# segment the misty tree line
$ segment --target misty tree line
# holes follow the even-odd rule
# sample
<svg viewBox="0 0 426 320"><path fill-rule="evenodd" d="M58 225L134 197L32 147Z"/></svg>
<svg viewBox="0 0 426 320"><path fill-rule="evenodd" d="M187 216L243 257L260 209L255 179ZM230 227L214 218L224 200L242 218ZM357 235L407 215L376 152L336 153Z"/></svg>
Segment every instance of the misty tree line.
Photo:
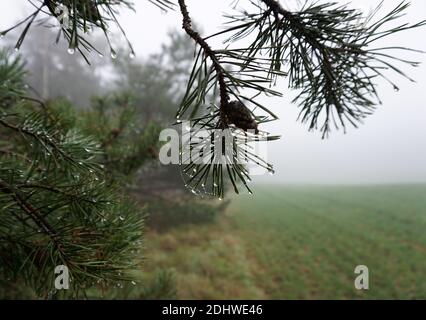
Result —
<svg viewBox="0 0 426 320"><path fill-rule="evenodd" d="M158 52L142 59L132 58L126 55L112 59L95 54L91 55L90 68L80 55L70 55L63 44L53 44L51 40L55 38L55 32L48 28L37 27L33 30L31 35L19 52L24 57L28 73L26 80L34 97L41 99L51 99L59 97L64 97L80 108L86 108L94 96L107 94L113 91L126 91L132 94L141 116L147 121L154 120L171 122L175 111L174 106L179 102L183 94L183 84L189 72L193 54L190 41L178 31L170 31L167 39ZM11 50L16 42L15 38L9 36L2 40L2 46ZM95 37L94 42L101 52L105 46L101 37ZM179 63L168 63L171 61L179 61ZM124 47L121 51L127 51Z"/></svg>

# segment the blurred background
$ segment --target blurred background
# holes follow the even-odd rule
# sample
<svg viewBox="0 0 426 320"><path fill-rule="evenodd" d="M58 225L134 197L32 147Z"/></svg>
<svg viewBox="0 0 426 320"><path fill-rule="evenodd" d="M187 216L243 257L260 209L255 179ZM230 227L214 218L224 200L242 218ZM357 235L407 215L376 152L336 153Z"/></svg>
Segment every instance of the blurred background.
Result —
<svg viewBox="0 0 426 320"><path fill-rule="evenodd" d="M398 93L386 82L379 83L379 91L383 104L359 129L349 128L347 132L334 132L327 141L297 121L298 108L290 102L297 94L288 90L285 81L277 84L285 93L284 98L274 98L264 101L281 120L261 129L282 135L282 139L269 145L268 161L274 164L277 173L255 178L253 195L236 196L229 192L225 201L199 199L184 188L178 166L160 166L154 155L141 167L127 186L128 193L149 210L145 241L140 253L146 258L137 273L141 280L136 287L124 288L113 293L110 297L156 299L176 298L195 299L325 299L426 298L426 97L426 63L408 72L418 83L401 80ZM144 1L136 1L135 12L122 11L120 21L135 49L136 58L131 58L125 41L118 33L113 42L118 58L112 59L102 37L95 34L91 38L105 55L90 55L90 67L79 54L68 55L66 43L55 44L56 33L50 28L34 27L19 52L26 61L28 87L34 97L49 101L64 101L77 112L89 112L104 104L117 108L130 102L137 113L137 128L145 128L153 123L163 128L170 127L178 104L183 95L193 60L194 45L181 30L181 16L176 12L164 12ZM222 28L222 13L231 10L235 1L227 0L205 1L187 0L194 19L205 36ZM0 31L11 26L31 11L27 0L0 2ZM406 32L383 41L383 46L404 46L426 51L426 44L423 40L424 29ZM354 288L354 268L359 265L367 265L370 271L370 291L360 291ZM426 18L426 2L414 0L405 21L417 21ZM19 32L0 39L0 47L13 49ZM374 8L380 1L358 0L352 4L368 11ZM387 0L384 5L385 12L399 4L399 0ZM425 61L425 56L413 54L406 57ZM297 1L282 1L291 8L297 7ZM220 42L212 42L213 46L221 46Z"/></svg>

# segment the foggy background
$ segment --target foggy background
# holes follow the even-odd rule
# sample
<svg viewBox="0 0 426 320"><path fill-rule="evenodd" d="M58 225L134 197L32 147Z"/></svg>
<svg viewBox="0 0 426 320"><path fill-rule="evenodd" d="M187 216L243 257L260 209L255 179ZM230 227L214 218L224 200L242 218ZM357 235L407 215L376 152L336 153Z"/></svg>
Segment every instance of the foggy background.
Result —
<svg viewBox="0 0 426 320"><path fill-rule="evenodd" d="M388 84L383 81L379 83L379 93L383 103L373 115L366 119L365 124L358 129L348 127L347 134L334 131L328 140L322 140L320 132L308 132L308 127L297 121L298 107L290 103L296 93L288 90L285 82L281 82L277 88L285 93L283 98L266 98L263 102L281 119L265 128L260 128L283 136L280 141L270 143L268 159L276 168L276 176L257 177L256 181L267 183L324 183L328 184L389 183L415 183L426 182L426 110L425 106L426 76L426 64L423 63L418 69L405 70L411 77L417 80L415 84L394 75L401 90L397 92ZM122 13L120 21L134 47L137 57L145 57L158 51L165 40L169 30L181 28L181 17L179 12L164 13L146 0L135 0L136 13L128 11ZM231 11L231 0L188 0L187 3L192 17L202 28L205 35L218 31L223 21L222 13ZM23 18L32 10L26 0L0 0L0 30L4 30ZM384 45L405 46L426 51L425 28L404 32L395 36L388 37ZM415 22L426 18L426 2L422 0L413 0L406 21ZM351 2L353 6L358 6L368 10L379 4L377 0L359 0ZM385 0L383 12L388 11L402 1L399 0ZM426 55L412 54L405 54L401 57L426 62ZM212 46L217 48L221 43L211 41ZM297 3L297 1L280 1L287 4ZM109 59L108 52L103 59ZM340 0L343 4L348 1Z"/></svg>

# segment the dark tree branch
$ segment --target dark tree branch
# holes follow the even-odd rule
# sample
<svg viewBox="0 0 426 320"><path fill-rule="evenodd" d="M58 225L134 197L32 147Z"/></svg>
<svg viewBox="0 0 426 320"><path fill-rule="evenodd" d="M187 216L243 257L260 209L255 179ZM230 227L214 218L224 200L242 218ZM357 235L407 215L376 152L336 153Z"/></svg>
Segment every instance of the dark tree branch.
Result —
<svg viewBox="0 0 426 320"><path fill-rule="evenodd" d="M32 138L38 140L42 140L44 144L45 143L50 146L62 156L66 159L71 162L75 161L74 160L62 150L59 147L56 143L49 139L45 139L44 137L41 137L37 134L29 130L15 126L1 119L0 120L0 124L7 128L26 135L32 137Z"/></svg>
<svg viewBox="0 0 426 320"><path fill-rule="evenodd" d="M63 253L62 246L58 238L58 234L50 224L39 214L35 208L22 197L19 193L14 190L12 186L0 179L0 192L10 195L14 200L19 207L27 214L28 214L37 225L39 227L50 237L52 241L60 252Z"/></svg>
<svg viewBox="0 0 426 320"><path fill-rule="evenodd" d="M286 18L290 18L291 17L291 13L283 8L279 2L275 0L261 0L276 14L278 13L282 15Z"/></svg>
<svg viewBox="0 0 426 320"><path fill-rule="evenodd" d="M183 18L183 28L188 35L204 50L205 54L209 57L217 74L220 91L220 104L222 115L223 117L223 110L229 101L229 96L227 90L227 86L225 80L224 70L220 62L215 53L206 41L202 38L198 32L193 29L191 19L186 5L184 0L179 0L179 4L180 8Z"/></svg>

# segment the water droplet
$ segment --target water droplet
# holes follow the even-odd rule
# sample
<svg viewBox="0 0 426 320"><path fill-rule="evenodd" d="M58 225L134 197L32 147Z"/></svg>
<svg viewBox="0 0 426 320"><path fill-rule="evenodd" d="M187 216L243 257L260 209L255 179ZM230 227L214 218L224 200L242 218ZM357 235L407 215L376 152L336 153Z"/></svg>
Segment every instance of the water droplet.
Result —
<svg viewBox="0 0 426 320"><path fill-rule="evenodd" d="M134 52L132 52L129 54L129 58L131 59L134 59L136 56Z"/></svg>
<svg viewBox="0 0 426 320"><path fill-rule="evenodd" d="M15 47L14 50L16 52L20 51L19 50L19 47Z"/></svg>
<svg viewBox="0 0 426 320"><path fill-rule="evenodd" d="M0 33L0 37L1 39L5 37L5 33Z"/></svg>
<svg viewBox="0 0 426 320"><path fill-rule="evenodd" d="M119 216L119 220L122 221L126 220L125 219L123 216Z"/></svg>
<svg viewBox="0 0 426 320"><path fill-rule="evenodd" d="M400 88L398 86L394 85L394 90L395 92L399 92L400 90Z"/></svg>
<svg viewBox="0 0 426 320"><path fill-rule="evenodd" d="M116 59L117 57L117 53L113 50L111 50L111 57L112 59Z"/></svg>
<svg viewBox="0 0 426 320"><path fill-rule="evenodd" d="M217 188L218 186L218 184L216 183L214 183L214 187Z"/></svg>
<svg viewBox="0 0 426 320"><path fill-rule="evenodd" d="M131 284L135 286L137 283L135 281L131 281Z"/></svg>
<svg viewBox="0 0 426 320"><path fill-rule="evenodd" d="M221 201L224 199L221 197L218 198L220 202Z"/></svg>
<svg viewBox="0 0 426 320"><path fill-rule="evenodd" d="M75 49L70 47L71 48L68 48L67 52L68 50L68 54L73 55L75 53Z"/></svg>

